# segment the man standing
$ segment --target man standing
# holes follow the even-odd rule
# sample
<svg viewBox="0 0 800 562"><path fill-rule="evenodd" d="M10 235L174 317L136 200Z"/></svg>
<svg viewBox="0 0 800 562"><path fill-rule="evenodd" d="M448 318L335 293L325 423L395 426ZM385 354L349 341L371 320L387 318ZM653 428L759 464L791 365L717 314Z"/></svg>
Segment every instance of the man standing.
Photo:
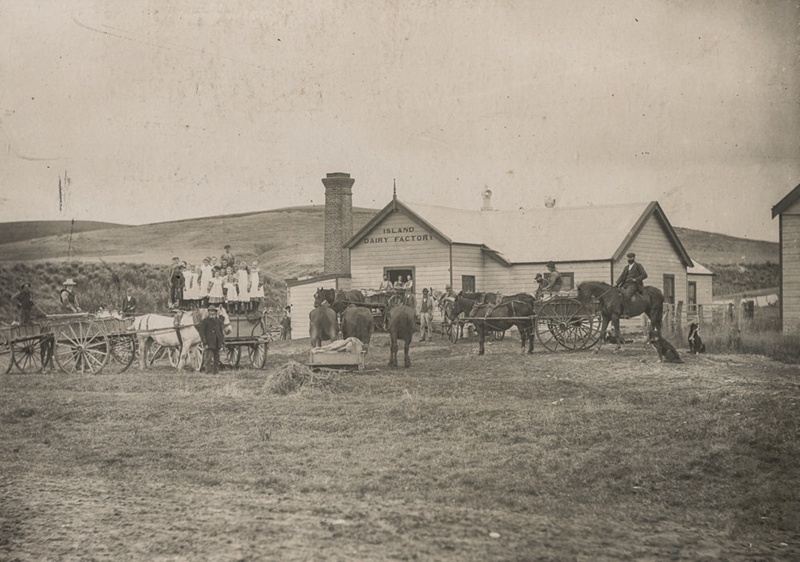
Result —
<svg viewBox="0 0 800 562"><path fill-rule="evenodd" d="M31 315L34 304L32 298L32 294L30 290L31 285L27 281L21 285L19 292L11 297L11 301L16 305L19 310L19 323L22 325L27 325L31 323Z"/></svg>
<svg viewBox="0 0 800 562"><path fill-rule="evenodd" d="M284 317L281 322L281 340L292 340L291 331L291 305L287 305L284 310Z"/></svg>
<svg viewBox="0 0 800 562"><path fill-rule="evenodd" d="M136 307L137 301L132 295L129 287L126 291L126 295L123 299L121 310L123 317L127 317L134 316L136 311Z"/></svg>
<svg viewBox="0 0 800 562"><path fill-rule="evenodd" d="M220 258L220 262L224 262L227 261L227 266L231 267L235 267L235 256L231 252L231 246L227 244L224 247L224 253Z"/></svg>
<svg viewBox="0 0 800 562"><path fill-rule="evenodd" d="M204 365L207 372L214 374L218 373L219 365L220 350L224 345L224 336L223 321L218 315L218 311L216 305L209 305L208 310L208 315L197 325L197 329L200 336L204 351L203 352Z"/></svg>
<svg viewBox="0 0 800 562"><path fill-rule="evenodd" d="M627 253L628 263L617 280L615 286L622 289L623 294L630 299L636 292L641 293L643 286L643 281L648 276L643 266L635 260L636 256L634 252Z"/></svg>
<svg viewBox="0 0 800 562"><path fill-rule="evenodd" d="M430 298L428 288L423 288L422 293L422 297L420 305L420 323L421 341L426 341L426 333L427 335L427 339L432 339L432 316L434 303L432 298Z"/></svg>
<svg viewBox="0 0 800 562"><path fill-rule="evenodd" d="M170 308L177 308L181 306L183 301L183 294L185 283L183 273L184 263L180 262L175 267L171 269L170 290Z"/></svg>
<svg viewBox="0 0 800 562"><path fill-rule="evenodd" d="M68 279L63 283L63 287L60 293L61 310L66 313L76 313L81 311L77 298L73 291L73 287L77 284L72 279Z"/></svg>
<svg viewBox="0 0 800 562"><path fill-rule="evenodd" d="M381 282L379 286L379 291L388 291L392 289L393 288L393 284L392 283L389 279L388 274L384 274L383 276L383 280Z"/></svg>

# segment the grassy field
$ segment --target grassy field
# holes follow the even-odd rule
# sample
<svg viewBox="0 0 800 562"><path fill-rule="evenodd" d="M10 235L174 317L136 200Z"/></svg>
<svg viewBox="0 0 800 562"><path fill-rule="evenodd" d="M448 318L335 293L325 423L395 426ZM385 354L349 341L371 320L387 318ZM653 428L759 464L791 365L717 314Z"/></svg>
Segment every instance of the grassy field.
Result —
<svg viewBox="0 0 800 562"><path fill-rule="evenodd" d="M619 352L517 355L513 339L489 343L486 357L477 357L475 343L414 343L411 370L387 371L388 343L381 333L367 356L368 372L328 374L285 396L273 393L275 375L290 360L305 361L305 341L273 344L268 371L233 370L216 376L168 370L79 377L55 374L1 376L0 409L0 559L330 560L796 560L800 555L798 368L747 355L686 356L682 365L657 364L654 352L632 343Z"/></svg>

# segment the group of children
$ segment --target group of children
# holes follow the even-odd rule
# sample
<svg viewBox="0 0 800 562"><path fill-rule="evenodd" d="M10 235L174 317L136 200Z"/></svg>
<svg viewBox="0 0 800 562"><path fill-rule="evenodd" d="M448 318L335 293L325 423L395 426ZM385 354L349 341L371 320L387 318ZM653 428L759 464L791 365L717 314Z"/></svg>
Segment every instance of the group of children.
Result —
<svg viewBox="0 0 800 562"><path fill-rule="evenodd" d="M262 299L265 295L257 260L253 260L250 265L241 261L237 263L227 248L218 265L216 257L203 258L201 266L190 265L174 257L170 272L170 302L172 307L185 309L204 308L211 304L225 307L229 313L245 313L257 310Z"/></svg>

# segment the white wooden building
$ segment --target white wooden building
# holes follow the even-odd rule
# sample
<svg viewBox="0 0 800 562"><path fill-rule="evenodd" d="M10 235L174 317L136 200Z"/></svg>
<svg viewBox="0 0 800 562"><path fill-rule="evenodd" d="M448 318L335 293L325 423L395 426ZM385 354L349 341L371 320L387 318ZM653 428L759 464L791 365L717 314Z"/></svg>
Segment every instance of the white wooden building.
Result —
<svg viewBox="0 0 800 562"><path fill-rule="evenodd" d="M293 337L306 337L308 316L316 287L376 289L386 273L392 281L412 275L418 303L423 286L441 290L450 285L454 291L489 291L507 294L536 291L535 274L546 273L546 263L553 259L564 279L564 290L574 289L581 281L598 280L614 283L626 264L626 253L633 251L648 273L645 283L662 289L669 303L688 303L690 294L696 304L711 304L711 272L693 263L659 204L655 202L569 208L549 207L511 211L492 210L489 201L484 201L484 209L472 211L405 202L395 197L342 245L349 250L349 274L330 275L303 280L288 280L290 302L293 306Z"/></svg>
<svg viewBox="0 0 800 562"><path fill-rule="evenodd" d="M352 287L376 287L385 272L393 279L398 275L412 274L417 292L423 287L443 288L449 284L456 290L496 291L504 293L536 291L535 274L546 271L545 265L550 259L556 262L567 290L586 280L601 280L613 283L626 264L626 253L633 251L649 273L646 283L662 289L670 302L687 301L687 268L694 265L658 203L510 211L469 211L403 202L395 198L350 239L346 246L350 249Z"/></svg>
<svg viewBox="0 0 800 562"><path fill-rule="evenodd" d="M782 331L787 332L800 332L800 185L798 185L772 208L772 218L779 217L780 271L780 298Z"/></svg>

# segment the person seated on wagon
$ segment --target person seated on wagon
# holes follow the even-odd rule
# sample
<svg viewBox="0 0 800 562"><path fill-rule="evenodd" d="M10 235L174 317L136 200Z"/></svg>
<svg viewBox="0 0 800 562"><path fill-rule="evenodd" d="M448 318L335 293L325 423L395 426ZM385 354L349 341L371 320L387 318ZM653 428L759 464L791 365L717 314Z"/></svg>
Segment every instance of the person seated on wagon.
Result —
<svg viewBox="0 0 800 562"><path fill-rule="evenodd" d="M393 284L392 283L389 279L388 274L384 274L383 276L383 280L381 282L379 286L379 291L389 291L393 288Z"/></svg>
<svg viewBox="0 0 800 562"><path fill-rule="evenodd" d="M81 311L77 298L73 291L73 287L77 284L72 279L68 279L63 283L63 287L60 293L60 300L62 312L69 313L76 313Z"/></svg>
<svg viewBox="0 0 800 562"><path fill-rule="evenodd" d="M562 275L557 271L555 262L549 261L546 265L549 272L546 283L537 290L537 297L549 297L561 290L563 283Z"/></svg>

